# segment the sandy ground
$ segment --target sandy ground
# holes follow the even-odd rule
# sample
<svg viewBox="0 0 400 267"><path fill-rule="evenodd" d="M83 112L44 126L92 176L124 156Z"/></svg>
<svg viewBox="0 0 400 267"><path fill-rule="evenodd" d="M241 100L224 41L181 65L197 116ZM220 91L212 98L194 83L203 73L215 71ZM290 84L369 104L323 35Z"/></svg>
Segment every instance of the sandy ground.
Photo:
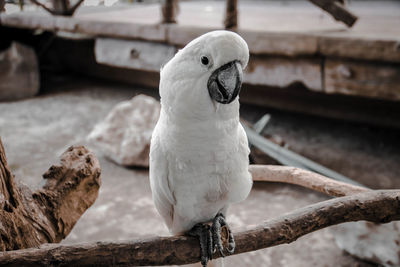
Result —
<svg viewBox="0 0 400 267"><path fill-rule="evenodd" d="M96 123L103 118L116 103L132 97L142 90L126 86L119 86L103 82L64 80L54 86L52 90L32 99L16 102L0 103L0 135L4 144L10 165L17 179L23 181L33 188L40 186L42 180L41 176L66 148L71 145L84 144L96 153L102 166L102 184L97 201L80 219L70 234L62 243L68 244L97 241L131 240L142 236L168 235L168 232L152 203L147 169L129 169L118 166L104 158L99 151L86 142L86 137ZM360 262L342 252L333 241L334 231L330 228L313 233L301 238L294 243L230 257L227 260L227 266L336 266L369 266L368 264ZM250 225L254 225L300 207L326 199L326 197L303 188L280 184L256 183L247 200L231 207L228 220L234 229ZM242 112L251 120L259 115L249 109ZM154 91L149 92L155 96Z"/></svg>

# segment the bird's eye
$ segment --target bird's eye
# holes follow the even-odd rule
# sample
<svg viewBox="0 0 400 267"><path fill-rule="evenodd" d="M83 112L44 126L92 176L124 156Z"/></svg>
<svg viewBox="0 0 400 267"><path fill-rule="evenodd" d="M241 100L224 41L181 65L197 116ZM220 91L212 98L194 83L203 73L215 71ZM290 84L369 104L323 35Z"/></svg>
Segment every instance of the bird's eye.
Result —
<svg viewBox="0 0 400 267"><path fill-rule="evenodd" d="M207 66L209 64L209 60L208 57L204 56L201 57L201 62L202 64Z"/></svg>

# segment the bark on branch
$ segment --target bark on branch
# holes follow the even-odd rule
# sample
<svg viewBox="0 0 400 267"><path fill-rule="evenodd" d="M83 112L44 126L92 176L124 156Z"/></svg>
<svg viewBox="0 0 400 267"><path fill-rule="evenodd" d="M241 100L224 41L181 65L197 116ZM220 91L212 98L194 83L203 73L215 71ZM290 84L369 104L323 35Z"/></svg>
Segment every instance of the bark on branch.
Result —
<svg viewBox="0 0 400 267"><path fill-rule="evenodd" d="M252 229L235 233L236 247L235 254L243 253L291 242L306 234L329 226L346 222L364 220L379 223L385 223L400 219L400 190L381 190L379 191L370 191L329 200L305 207L287 214L279 218L268 221ZM40 247L16 251L3 252L0 256L0 264L10 266L65 266L69 265L80 266L99 266L158 265L187 264L199 261L200 251L197 239L186 236L175 236L173 237L158 237L122 243L106 243L102 242L70 246L45 245ZM214 255L216 259L220 255Z"/></svg>
<svg viewBox="0 0 400 267"><path fill-rule="evenodd" d="M54 10L53 10L44 4L39 1L35 0L30 0L32 3L36 5L41 7L51 14L55 15L55 14Z"/></svg>
<svg viewBox="0 0 400 267"><path fill-rule="evenodd" d="M0 250L11 250L34 247L44 243L59 242L66 237L82 214L93 204L97 197L100 184L100 167L97 158L83 146L71 147L61 156L60 165L53 165L43 176L47 183L41 188L34 192L21 183L17 186L7 163L3 145L0 138Z"/></svg>
<svg viewBox="0 0 400 267"><path fill-rule="evenodd" d="M352 27L355 22L357 21L358 17L353 14L344 7L343 2L344 1L326 0L308 0L333 16L335 20L340 21L341 21L347 25L348 27Z"/></svg>

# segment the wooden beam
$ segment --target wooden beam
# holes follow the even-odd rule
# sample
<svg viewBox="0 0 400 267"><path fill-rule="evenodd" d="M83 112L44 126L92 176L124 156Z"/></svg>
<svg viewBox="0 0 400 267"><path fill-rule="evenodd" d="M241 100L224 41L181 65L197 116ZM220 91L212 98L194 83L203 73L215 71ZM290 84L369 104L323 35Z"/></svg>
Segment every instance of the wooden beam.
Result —
<svg viewBox="0 0 400 267"><path fill-rule="evenodd" d="M179 11L178 0L165 0L162 6L162 15L163 15L162 19L162 23L176 23L176 17Z"/></svg>
<svg viewBox="0 0 400 267"><path fill-rule="evenodd" d="M237 6L238 6L237 0L227 0L226 3L226 10L224 23L225 29L233 30L237 29L238 25L238 10Z"/></svg>
<svg viewBox="0 0 400 267"><path fill-rule="evenodd" d="M328 93L336 93L368 97L372 99L385 99L391 101L400 101L400 65L377 62L354 61L352 60L326 58L324 65L324 91Z"/></svg>
<svg viewBox="0 0 400 267"><path fill-rule="evenodd" d="M5 0L0 0L0 13L5 11Z"/></svg>

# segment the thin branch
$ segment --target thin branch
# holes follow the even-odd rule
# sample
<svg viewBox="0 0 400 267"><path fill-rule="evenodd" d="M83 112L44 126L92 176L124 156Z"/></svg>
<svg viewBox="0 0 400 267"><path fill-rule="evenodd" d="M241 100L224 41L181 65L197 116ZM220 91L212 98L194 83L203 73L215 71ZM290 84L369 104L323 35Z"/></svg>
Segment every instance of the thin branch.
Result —
<svg viewBox="0 0 400 267"><path fill-rule="evenodd" d="M57 8L56 7L52 9L48 7L44 4L40 2L37 0L29 0L33 3L41 7L53 15L59 15L68 16L72 16L75 12L78 7L85 1L83 0L78 0L72 7L68 7L68 2L61 2L61 7ZM60 2L54 2L57 4Z"/></svg>
<svg viewBox="0 0 400 267"><path fill-rule="evenodd" d="M328 195L337 197L350 195L368 191L369 189L346 183L334 180L319 174L309 171L294 167L271 165L250 165L249 170L251 173L254 181L259 181L278 182L294 184L302 186Z"/></svg>
<svg viewBox="0 0 400 267"><path fill-rule="evenodd" d="M400 190L382 190L378 191L370 191L317 203L289 213L279 218L268 221L252 229L235 233L236 247L235 254L243 253L292 242L304 235L329 226L346 222L364 220L379 223L384 223L400 219ZM46 245L36 248L4 252L0 254L0 265L16 266L128 266L188 264L199 261L200 251L198 242L195 238L186 236L174 236L172 237L158 237L138 240L130 242L116 243L101 242L88 244L64 246L52 245ZM215 259L220 255L214 255Z"/></svg>
<svg viewBox="0 0 400 267"><path fill-rule="evenodd" d="M308 0L333 16L337 21L341 21L345 23L348 27L352 27L355 22L357 21L358 17L349 11L340 3L336 1L332 0Z"/></svg>
<svg viewBox="0 0 400 267"><path fill-rule="evenodd" d="M56 12L50 8L48 7L44 4L36 0L29 0L36 5L40 6L41 7L53 15L55 15Z"/></svg>
<svg viewBox="0 0 400 267"><path fill-rule="evenodd" d="M78 0L74 5L67 10L68 14L70 14L72 16L75 12L78 7L85 1L83 0Z"/></svg>

